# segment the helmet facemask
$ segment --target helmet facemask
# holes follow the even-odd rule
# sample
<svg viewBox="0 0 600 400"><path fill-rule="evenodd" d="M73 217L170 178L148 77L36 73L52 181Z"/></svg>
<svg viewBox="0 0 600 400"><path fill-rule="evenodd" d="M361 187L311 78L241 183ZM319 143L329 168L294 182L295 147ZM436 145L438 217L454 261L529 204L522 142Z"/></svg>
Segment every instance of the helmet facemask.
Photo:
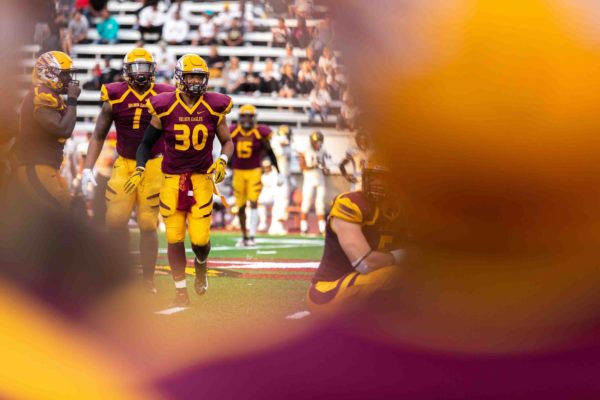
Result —
<svg viewBox="0 0 600 400"><path fill-rule="evenodd" d="M246 114L241 114L239 117L239 122L242 128L247 131L254 128L254 127L256 123L256 117L254 114L244 113Z"/></svg>
<svg viewBox="0 0 600 400"><path fill-rule="evenodd" d="M370 199L377 203L381 202L387 198L389 194L389 172L387 168L379 167L367 168L363 171L363 177L362 190L366 195Z"/></svg>
<svg viewBox="0 0 600 400"><path fill-rule="evenodd" d="M177 88L182 92L190 96L195 97L199 97L203 95L207 90L208 86L209 74L205 72L189 72L184 74L181 70L177 69L175 73L175 77L177 84ZM190 83L186 80L187 76L197 75L201 78L199 83Z"/></svg>
<svg viewBox="0 0 600 400"><path fill-rule="evenodd" d="M52 67L46 67L45 74L48 80L54 82L55 87L52 88L63 94L67 93L68 86L71 84L79 85L79 81L75 79L76 70L72 69L63 69Z"/></svg>
<svg viewBox="0 0 600 400"><path fill-rule="evenodd" d="M124 69L124 73L127 78L129 83L138 87L143 88L149 86L153 81L156 67L156 63L152 62L135 62L131 63L125 63L123 69Z"/></svg>

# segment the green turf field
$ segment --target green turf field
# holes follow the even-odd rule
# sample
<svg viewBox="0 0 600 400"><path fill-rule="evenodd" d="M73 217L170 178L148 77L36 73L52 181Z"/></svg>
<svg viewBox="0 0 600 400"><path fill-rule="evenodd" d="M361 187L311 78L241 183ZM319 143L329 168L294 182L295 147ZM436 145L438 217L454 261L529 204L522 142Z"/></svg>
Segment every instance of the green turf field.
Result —
<svg viewBox="0 0 600 400"><path fill-rule="evenodd" d="M170 314L157 314L157 318L194 324L199 323L204 327L214 327L235 326L238 320L251 320L255 322L267 322L271 320L281 320L293 313L305 310L304 297L316 265L322 254L323 248L323 237L304 237L296 235L282 236L258 235L256 248L248 249L234 247L240 233L220 232L212 232L211 237L212 248L209 259L209 289L207 294L201 297L196 296L193 290L193 256L189 242L185 243L188 253L188 287L192 303L190 309ZM157 275L155 280L159 294L149 299L150 308L156 312L165 311L174 294L173 282L169 273L164 233L161 233ZM134 254L138 235L134 232L132 240Z"/></svg>

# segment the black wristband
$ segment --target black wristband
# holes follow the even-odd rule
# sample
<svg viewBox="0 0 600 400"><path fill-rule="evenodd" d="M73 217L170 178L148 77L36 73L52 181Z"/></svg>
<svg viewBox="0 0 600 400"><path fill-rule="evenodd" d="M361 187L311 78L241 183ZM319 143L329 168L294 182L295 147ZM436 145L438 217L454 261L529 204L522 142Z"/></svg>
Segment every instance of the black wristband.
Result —
<svg viewBox="0 0 600 400"><path fill-rule="evenodd" d="M76 106L77 104L77 98L72 97L68 97L66 102L67 106Z"/></svg>

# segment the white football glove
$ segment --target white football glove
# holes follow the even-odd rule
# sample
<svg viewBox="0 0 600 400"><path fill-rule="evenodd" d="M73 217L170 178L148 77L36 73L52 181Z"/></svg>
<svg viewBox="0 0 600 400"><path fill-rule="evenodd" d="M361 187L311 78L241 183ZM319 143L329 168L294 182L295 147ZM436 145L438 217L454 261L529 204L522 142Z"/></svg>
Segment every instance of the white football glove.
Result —
<svg viewBox="0 0 600 400"><path fill-rule="evenodd" d="M87 168L82 170L82 177L81 186L84 196L89 197L93 191L93 187L97 186L97 182L96 182L94 173L92 169Z"/></svg>

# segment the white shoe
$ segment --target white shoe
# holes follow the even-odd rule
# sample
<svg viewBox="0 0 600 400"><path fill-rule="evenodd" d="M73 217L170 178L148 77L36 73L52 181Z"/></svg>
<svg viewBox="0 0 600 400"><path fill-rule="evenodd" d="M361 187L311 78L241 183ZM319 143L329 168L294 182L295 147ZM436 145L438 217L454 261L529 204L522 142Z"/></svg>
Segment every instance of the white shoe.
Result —
<svg viewBox="0 0 600 400"><path fill-rule="evenodd" d="M239 248L248 247L247 240L242 238L236 242L235 247Z"/></svg>
<svg viewBox="0 0 600 400"><path fill-rule="evenodd" d="M256 245L255 239L252 236L251 238L247 239L246 244L247 247L255 247Z"/></svg>

